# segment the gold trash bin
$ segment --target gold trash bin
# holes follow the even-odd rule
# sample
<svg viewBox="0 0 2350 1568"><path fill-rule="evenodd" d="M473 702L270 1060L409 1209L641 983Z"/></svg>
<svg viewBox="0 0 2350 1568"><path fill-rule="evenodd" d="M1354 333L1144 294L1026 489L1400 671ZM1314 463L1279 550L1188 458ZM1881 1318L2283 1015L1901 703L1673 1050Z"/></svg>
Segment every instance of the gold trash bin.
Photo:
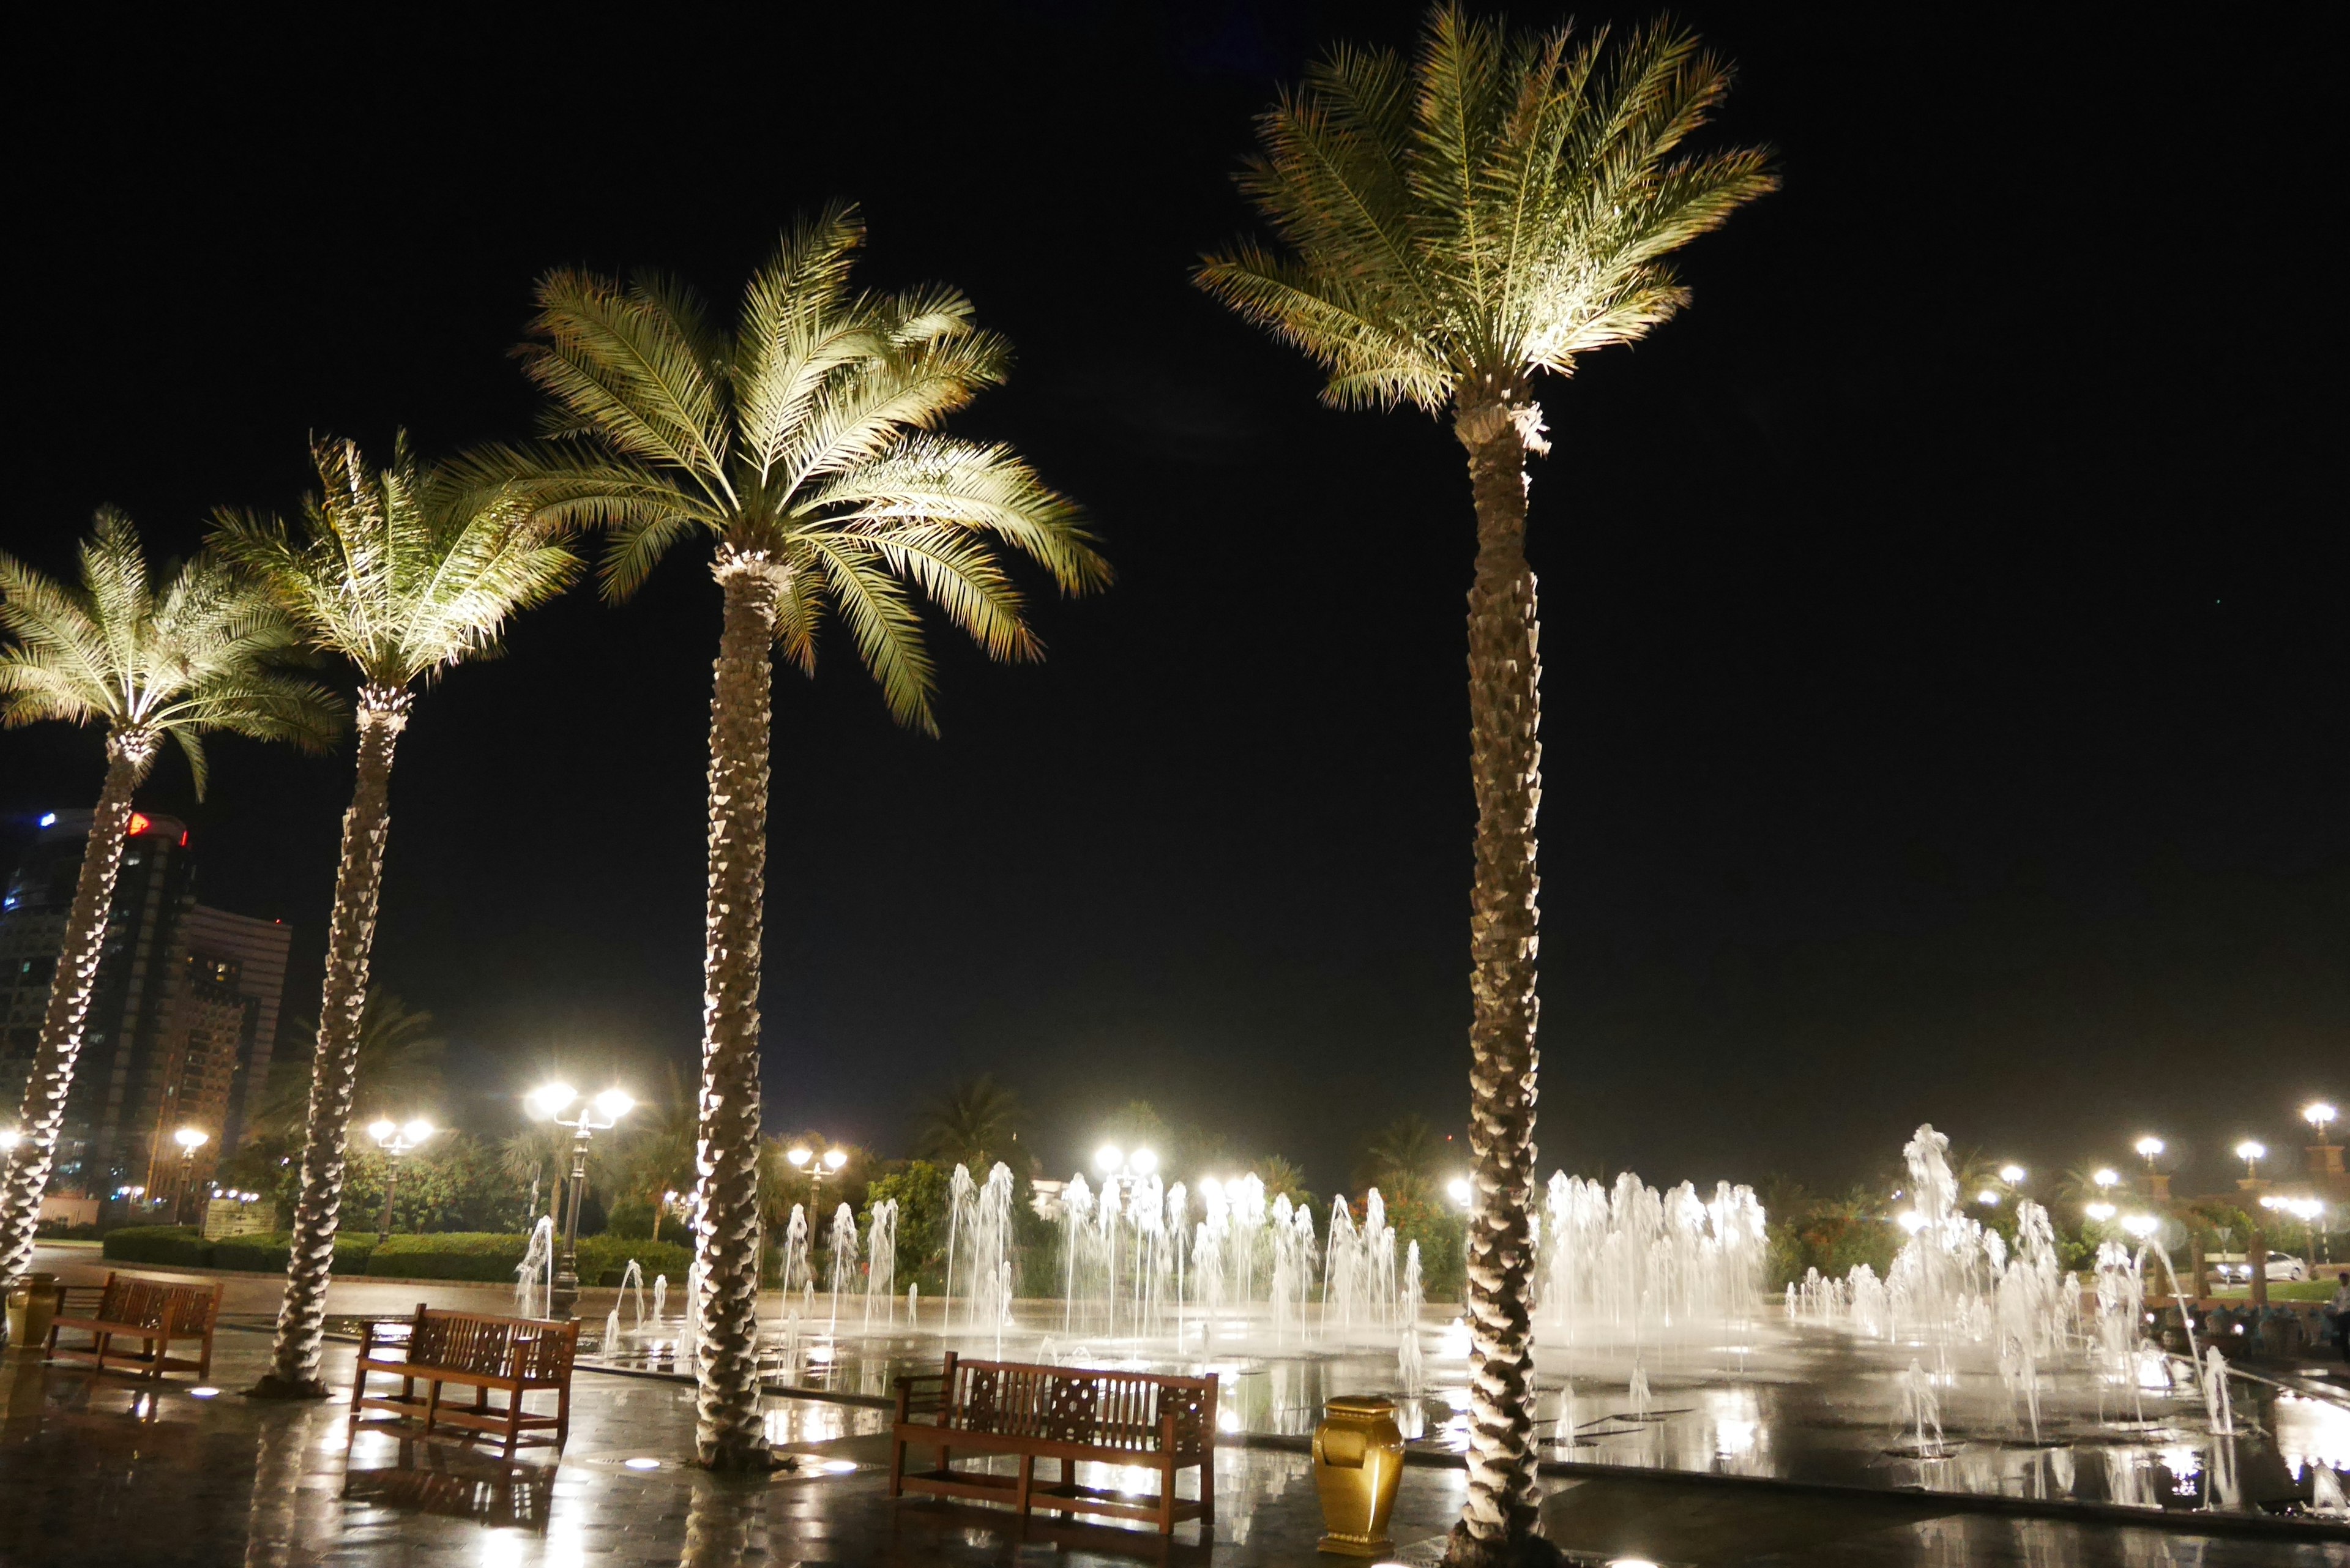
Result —
<svg viewBox="0 0 2350 1568"><path fill-rule="evenodd" d="M56 1274L36 1272L7 1282L5 1305L8 1349L17 1353L36 1353L45 1348L57 1303L57 1285Z"/></svg>
<svg viewBox="0 0 2350 1568"><path fill-rule="evenodd" d="M1374 1397L1349 1397L1328 1400L1324 1421L1317 1427L1313 1442L1315 1477L1327 1532L1318 1543L1321 1552L1360 1557L1382 1556L1393 1551L1387 1529L1398 1489L1405 1448L1391 1399Z"/></svg>

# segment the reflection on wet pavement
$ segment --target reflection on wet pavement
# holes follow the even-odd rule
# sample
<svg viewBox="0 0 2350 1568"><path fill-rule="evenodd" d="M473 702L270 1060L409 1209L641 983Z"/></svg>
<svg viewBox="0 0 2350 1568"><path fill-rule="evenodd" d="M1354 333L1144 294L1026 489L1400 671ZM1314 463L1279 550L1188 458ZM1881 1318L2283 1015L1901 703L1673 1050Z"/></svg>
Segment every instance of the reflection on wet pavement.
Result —
<svg viewBox="0 0 2350 1568"><path fill-rule="evenodd" d="M574 1438L558 1461L536 1455L511 1463L481 1449L365 1428L347 1437L347 1405L284 1406L246 1401L234 1393L260 1374L268 1341L259 1334L223 1334L215 1366L216 1397L12 1357L0 1370L0 1565L399 1563L408 1568L586 1568L599 1564L1170 1563L1236 1565L1310 1563L1322 1525L1306 1460L1295 1454L1235 1446L1219 1451L1217 1540L1204 1550L1186 1525L1172 1542L1118 1527L1033 1521L1024 1536L1009 1514L885 1497L886 1414L868 1407L792 1398L769 1402L769 1436L807 1460L797 1472L759 1480L707 1476L690 1468L692 1394L678 1384L582 1373L576 1386ZM1819 1563L1845 1567L2010 1563L2044 1568L2180 1563L2210 1568L2350 1563L2350 1545L1948 1513L1949 1500L1911 1495L1819 1499L1681 1477L1552 1482L1544 1531L1591 1562L1634 1551L1665 1563ZM1417 1466L1408 1471L1393 1530L1409 1561L1431 1561L1461 1502L1461 1471ZM1707 1415L1717 1439L1747 1417L1725 1404ZM334 1346L326 1371L348 1393L350 1350Z"/></svg>

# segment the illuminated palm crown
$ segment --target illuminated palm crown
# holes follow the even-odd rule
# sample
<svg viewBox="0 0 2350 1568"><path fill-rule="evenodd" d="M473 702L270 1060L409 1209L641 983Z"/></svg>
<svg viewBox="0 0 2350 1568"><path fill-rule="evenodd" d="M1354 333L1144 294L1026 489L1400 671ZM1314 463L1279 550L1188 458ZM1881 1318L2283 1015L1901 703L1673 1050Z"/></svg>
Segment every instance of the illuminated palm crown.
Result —
<svg viewBox="0 0 2350 1568"><path fill-rule="evenodd" d="M348 658L369 687L395 691L440 669L494 651L504 623L516 610L543 601L560 590L579 565L539 515L530 492L517 483L491 483L420 462L402 436L388 468L370 470L355 441L321 441L313 446L322 489L304 500L300 528L291 531L275 518L224 512L215 537L222 551L267 584L312 646Z"/></svg>
<svg viewBox="0 0 2350 1568"><path fill-rule="evenodd" d="M1642 337L1687 300L1667 256L1776 183L1764 151L1750 149L1674 157L1728 89L1729 71L1684 32L1653 26L1610 51L1605 28L1578 42L1570 29L1517 36L1446 7L1435 13L1419 58L1409 66L1396 52L1340 47L1261 119L1262 153L1250 160L1240 182L1288 251L1283 255L1250 240L1205 259L1199 281L1211 293L1329 369L1326 400L1342 407L1507 401L1535 368L1568 374L1580 353Z"/></svg>
<svg viewBox="0 0 2350 1568"><path fill-rule="evenodd" d="M751 280L733 334L713 328L692 294L657 276L620 282L567 268L542 279L526 370L556 400L548 453L487 453L484 470L530 475L553 514L611 531L601 577L609 597L631 594L667 547L699 531L766 566L777 582L775 639L795 665L813 671L820 624L827 609L839 615L899 719L931 730L933 671L909 582L995 659L1032 658L1038 649L995 545L1005 545L1042 564L1064 590L1080 590L1108 579L1071 506L1007 448L941 435L939 421L1003 379L1009 357L1003 340L973 328L969 300L943 286L887 295L851 292L848 273L865 231L853 208L836 207L795 229Z"/></svg>
<svg viewBox="0 0 2350 1568"><path fill-rule="evenodd" d="M201 799L208 779L202 734L219 730L321 751L330 742L339 724L338 704L327 690L272 667L298 649L298 636L283 613L220 557L203 554L176 568L159 585L150 572L135 526L116 511L100 510L92 535L80 545L80 586L64 585L0 551L0 628L12 639L0 649L0 724L13 727L47 720L106 723L113 735L129 740L142 774L158 739L169 735L187 758Z"/></svg>

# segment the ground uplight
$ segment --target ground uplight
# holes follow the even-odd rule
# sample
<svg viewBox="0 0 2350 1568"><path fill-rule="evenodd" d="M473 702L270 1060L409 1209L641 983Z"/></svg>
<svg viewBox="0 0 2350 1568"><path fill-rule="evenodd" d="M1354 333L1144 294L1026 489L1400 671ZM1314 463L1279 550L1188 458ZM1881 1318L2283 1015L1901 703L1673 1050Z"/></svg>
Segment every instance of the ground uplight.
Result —
<svg viewBox="0 0 2350 1568"><path fill-rule="evenodd" d="M660 1462L656 1459L646 1457L633 1457L623 1461L624 1467L635 1470L651 1470L660 1469Z"/></svg>

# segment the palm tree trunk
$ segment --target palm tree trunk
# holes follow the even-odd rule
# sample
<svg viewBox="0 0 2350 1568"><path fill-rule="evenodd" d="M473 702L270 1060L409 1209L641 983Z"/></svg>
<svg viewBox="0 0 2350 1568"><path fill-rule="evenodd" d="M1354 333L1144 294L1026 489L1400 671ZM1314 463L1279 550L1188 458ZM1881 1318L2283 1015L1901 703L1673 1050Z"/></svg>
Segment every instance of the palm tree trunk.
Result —
<svg viewBox="0 0 2350 1568"><path fill-rule="evenodd" d="M152 763L160 738L142 730L109 733L107 744L109 766L96 809L52 983L35 1063L22 1099L16 1127L23 1136L0 1185L0 1281L21 1274L32 1260L41 1199L50 1175L104 944L135 788Z"/></svg>
<svg viewBox="0 0 2350 1568"><path fill-rule="evenodd" d="M360 691L358 715L358 756L353 797L345 817L322 994L299 1188L290 1246L287 1282L279 1313L271 1369L250 1393L262 1397L325 1398L328 1392L319 1375L325 1306L345 1177L347 1143L389 821L389 783L397 742L405 726L411 697L405 690L369 684Z"/></svg>
<svg viewBox="0 0 2350 1568"><path fill-rule="evenodd" d="M698 1328L698 1460L714 1470L771 1469L759 1406L756 1352L756 1293L758 1283L758 1159L761 1126L760 997L772 703L772 646L780 580L764 554L722 546L712 570L724 593L722 646L714 667L709 793L703 1073L700 1096L696 1201L691 1222L704 1282Z"/></svg>
<svg viewBox="0 0 2350 1568"><path fill-rule="evenodd" d="M1450 1547L1453 1563L1481 1564L1513 1560L1531 1544L1534 1454L1532 1438L1530 1293L1533 1251L1529 1214L1534 1164L1538 924L1535 824L1540 797L1538 619L1534 580L1524 557L1525 451L1539 427L1532 404L1500 401L1461 410L1455 428L1467 451L1478 524L1478 552L1468 616L1473 780L1478 810L1471 916L1472 985L1471 1144L1474 1163L1466 1293L1471 1347L1469 1491Z"/></svg>

